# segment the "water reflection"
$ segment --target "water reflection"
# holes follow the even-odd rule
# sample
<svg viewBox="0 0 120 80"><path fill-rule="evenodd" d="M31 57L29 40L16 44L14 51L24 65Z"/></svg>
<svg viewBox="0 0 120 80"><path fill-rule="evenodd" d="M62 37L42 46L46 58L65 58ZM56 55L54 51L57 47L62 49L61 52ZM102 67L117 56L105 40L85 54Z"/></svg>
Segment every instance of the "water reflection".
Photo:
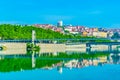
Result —
<svg viewBox="0 0 120 80"><path fill-rule="evenodd" d="M19 71L28 70L37 69L35 68L40 69L40 68L42 69L46 69L50 70L56 68L57 68L58 72L61 73L63 72L63 68L67 68L71 70L71 69L78 68L82 68L90 66L102 66L106 64L120 64L120 54L116 53L118 54L111 54L107 53L105 54L101 53L87 54L83 53L85 54L74 54L76 53L70 54L60 53L56 55L57 56L51 54L49 55L34 55L35 63L34 62L32 58L33 58L33 55L6 55L6 56L4 55L0 56L0 72L4 72Z"/></svg>

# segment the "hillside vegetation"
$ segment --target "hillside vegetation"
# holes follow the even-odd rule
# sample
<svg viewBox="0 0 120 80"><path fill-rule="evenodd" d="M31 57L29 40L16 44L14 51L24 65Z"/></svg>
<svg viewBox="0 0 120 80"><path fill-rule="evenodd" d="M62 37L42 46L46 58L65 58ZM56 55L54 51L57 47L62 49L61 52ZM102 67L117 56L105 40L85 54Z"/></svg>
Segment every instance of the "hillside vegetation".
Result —
<svg viewBox="0 0 120 80"><path fill-rule="evenodd" d="M3 24L1 25L0 26L0 35L1 39L31 39L32 31L33 30L37 31L36 32L36 38L38 39L42 39L40 38L44 39L48 39L61 38L75 38L71 35L65 35L58 32L54 32L54 31L48 29L46 30L47 29L38 28L31 26L22 26L22 27L18 25Z"/></svg>
<svg viewBox="0 0 120 80"><path fill-rule="evenodd" d="M52 31L52 30L40 28L35 27L31 26L22 26L22 27L18 25L3 24L1 25L0 26L0 35L1 39L31 39L32 31L33 30L37 31L36 32L36 38L39 39L52 39L67 38L81 38L81 36L79 35L74 36L76 35L70 35L72 34L67 35L57 32Z"/></svg>
<svg viewBox="0 0 120 80"><path fill-rule="evenodd" d="M11 40L26 39L31 39L32 34L32 30L35 30L36 32L36 39L76 39L85 38L83 39L88 38L86 39L90 38L94 39L92 38L96 39L95 37L89 37L78 35L67 34L63 34L58 32L55 32L49 29L38 28L33 26L23 26L17 25L5 24L1 24L0 27L0 39L3 40ZM110 40L102 40L97 38L97 39L98 40L94 40L92 41L99 42L107 42ZM90 40L85 40L88 41Z"/></svg>

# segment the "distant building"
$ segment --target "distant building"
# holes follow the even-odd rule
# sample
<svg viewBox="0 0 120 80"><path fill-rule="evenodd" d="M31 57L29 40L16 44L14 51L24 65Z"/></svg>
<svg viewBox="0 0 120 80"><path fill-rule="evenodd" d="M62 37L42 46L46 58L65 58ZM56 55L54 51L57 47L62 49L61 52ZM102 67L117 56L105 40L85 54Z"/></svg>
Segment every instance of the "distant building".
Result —
<svg viewBox="0 0 120 80"><path fill-rule="evenodd" d="M33 26L40 28L48 29L52 29L53 27L53 25L49 24L34 24Z"/></svg>
<svg viewBox="0 0 120 80"><path fill-rule="evenodd" d="M63 21L58 21L57 26L59 27L63 26Z"/></svg>
<svg viewBox="0 0 120 80"><path fill-rule="evenodd" d="M98 28L98 31L104 31L104 28Z"/></svg>
<svg viewBox="0 0 120 80"><path fill-rule="evenodd" d="M63 33L63 29L61 28L57 28L53 31Z"/></svg>
<svg viewBox="0 0 120 80"><path fill-rule="evenodd" d="M83 31L82 35L85 36L89 35L88 34L88 32L87 31Z"/></svg>
<svg viewBox="0 0 120 80"><path fill-rule="evenodd" d="M108 37L108 33L106 32L93 32L93 36L97 37L106 38Z"/></svg>
<svg viewBox="0 0 120 80"><path fill-rule="evenodd" d="M108 32L108 37L111 38L114 34L112 31L110 32Z"/></svg>
<svg viewBox="0 0 120 80"><path fill-rule="evenodd" d="M72 32L69 33L73 34L79 34L79 32L74 32L76 31Z"/></svg>
<svg viewBox="0 0 120 80"><path fill-rule="evenodd" d="M65 29L63 30L71 32L72 31L72 27L65 27Z"/></svg>
<svg viewBox="0 0 120 80"><path fill-rule="evenodd" d="M98 31L98 28L94 28L93 31Z"/></svg>

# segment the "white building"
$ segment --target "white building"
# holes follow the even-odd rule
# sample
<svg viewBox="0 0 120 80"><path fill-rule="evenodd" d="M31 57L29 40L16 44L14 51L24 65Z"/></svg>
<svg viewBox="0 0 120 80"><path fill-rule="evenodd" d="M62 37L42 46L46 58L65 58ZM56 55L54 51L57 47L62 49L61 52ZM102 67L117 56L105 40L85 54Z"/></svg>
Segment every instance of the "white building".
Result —
<svg viewBox="0 0 120 80"><path fill-rule="evenodd" d="M72 27L65 27L65 29L63 30L71 32L72 31Z"/></svg>
<svg viewBox="0 0 120 80"><path fill-rule="evenodd" d="M58 26L63 26L63 21L58 21L57 26L60 27Z"/></svg>

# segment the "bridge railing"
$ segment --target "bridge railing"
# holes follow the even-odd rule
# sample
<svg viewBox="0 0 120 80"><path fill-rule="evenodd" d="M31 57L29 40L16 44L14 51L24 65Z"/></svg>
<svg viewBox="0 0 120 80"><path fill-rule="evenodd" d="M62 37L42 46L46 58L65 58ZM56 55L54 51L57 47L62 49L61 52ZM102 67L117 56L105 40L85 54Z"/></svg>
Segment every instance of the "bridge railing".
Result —
<svg viewBox="0 0 120 80"><path fill-rule="evenodd" d="M81 42L110 42L113 40L109 39L105 39L101 38L95 39L97 38L93 39L95 38L92 39L88 38L89 39L83 38L79 38L81 39L37 39L36 38L35 43L41 43L39 42L44 43L68 43ZM2 42L16 42L14 43L20 42L27 43L32 42L32 40L22 39L20 40L0 40L0 44Z"/></svg>

